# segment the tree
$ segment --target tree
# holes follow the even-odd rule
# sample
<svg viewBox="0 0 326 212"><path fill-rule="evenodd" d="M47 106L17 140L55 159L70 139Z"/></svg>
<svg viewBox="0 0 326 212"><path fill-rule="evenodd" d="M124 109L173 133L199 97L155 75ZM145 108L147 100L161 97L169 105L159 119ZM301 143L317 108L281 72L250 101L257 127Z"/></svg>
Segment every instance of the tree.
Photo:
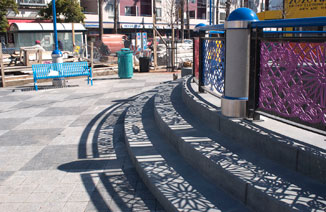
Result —
<svg viewBox="0 0 326 212"><path fill-rule="evenodd" d="M178 17L179 13L178 0L165 0L167 1L162 1L162 7L166 8L166 14L165 18L167 19L166 22L170 24L172 34L171 49L171 57L172 71L174 71L175 65L175 43L174 45L175 39L175 34L174 29L176 24L177 26L178 22Z"/></svg>
<svg viewBox="0 0 326 212"><path fill-rule="evenodd" d="M79 3L78 0L57 0L55 1L57 22L64 22L68 23L70 22L75 23L84 22L85 16ZM40 10L39 15L45 18L46 19L52 19L52 0L47 6L46 8ZM61 18L63 15L64 19L62 21Z"/></svg>
<svg viewBox="0 0 326 212"><path fill-rule="evenodd" d="M6 19L7 11L8 9L12 9L17 15L18 11L17 5L15 0L0 0L0 32L6 32L8 27L9 27L7 17Z"/></svg>

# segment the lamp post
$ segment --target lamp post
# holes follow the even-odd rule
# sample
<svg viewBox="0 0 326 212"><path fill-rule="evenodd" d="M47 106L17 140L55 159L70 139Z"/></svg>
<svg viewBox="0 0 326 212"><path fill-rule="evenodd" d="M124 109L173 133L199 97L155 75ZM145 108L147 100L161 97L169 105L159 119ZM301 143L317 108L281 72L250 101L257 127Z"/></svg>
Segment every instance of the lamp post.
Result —
<svg viewBox="0 0 326 212"><path fill-rule="evenodd" d="M54 36L55 48L52 53L52 62L55 63L62 63L63 61L62 53L58 48L58 41L57 34L56 17L56 13L55 0L52 0L52 6L53 20Z"/></svg>

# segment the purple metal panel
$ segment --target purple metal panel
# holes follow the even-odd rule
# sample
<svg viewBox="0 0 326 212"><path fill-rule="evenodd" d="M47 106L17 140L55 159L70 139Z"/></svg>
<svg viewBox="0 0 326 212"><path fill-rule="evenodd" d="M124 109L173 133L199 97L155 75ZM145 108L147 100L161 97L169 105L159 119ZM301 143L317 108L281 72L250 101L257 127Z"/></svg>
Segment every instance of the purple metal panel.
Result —
<svg viewBox="0 0 326 212"><path fill-rule="evenodd" d="M324 130L326 129L326 42L319 43L299 42L289 42L287 41L279 42L261 41L260 64L259 101L259 109L271 113L280 117L289 119L306 125L315 127Z"/></svg>

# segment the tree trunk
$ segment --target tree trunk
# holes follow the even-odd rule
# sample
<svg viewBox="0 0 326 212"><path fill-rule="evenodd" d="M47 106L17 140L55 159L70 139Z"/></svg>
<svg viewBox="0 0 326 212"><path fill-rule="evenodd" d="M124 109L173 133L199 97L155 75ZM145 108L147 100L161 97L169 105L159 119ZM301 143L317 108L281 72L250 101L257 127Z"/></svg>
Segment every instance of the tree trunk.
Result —
<svg viewBox="0 0 326 212"><path fill-rule="evenodd" d="M184 1L186 0L181 0L181 40L183 44L184 41Z"/></svg>
<svg viewBox="0 0 326 212"><path fill-rule="evenodd" d="M226 21L230 13L231 0L227 0L226 3L226 10L225 8L226 12L226 17L225 19Z"/></svg>
<svg viewBox="0 0 326 212"><path fill-rule="evenodd" d="M118 32L118 8L119 10L118 5L118 0L114 0L114 33L117 34Z"/></svg>
<svg viewBox="0 0 326 212"><path fill-rule="evenodd" d="M221 1L217 0L216 1L216 23L218 26L219 22L219 2Z"/></svg>
<svg viewBox="0 0 326 212"><path fill-rule="evenodd" d="M190 24L189 9L189 0L185 0L187 1L187 6L186 4L187 8L186 11L187 25L187 38L190 39Z"/></svg>
<svg viewBox="0 0 326 212"><path fill-rule="evenodd" d="M99 40L103 41L102 40L103 34L103 0L99 0Z"/></svg>

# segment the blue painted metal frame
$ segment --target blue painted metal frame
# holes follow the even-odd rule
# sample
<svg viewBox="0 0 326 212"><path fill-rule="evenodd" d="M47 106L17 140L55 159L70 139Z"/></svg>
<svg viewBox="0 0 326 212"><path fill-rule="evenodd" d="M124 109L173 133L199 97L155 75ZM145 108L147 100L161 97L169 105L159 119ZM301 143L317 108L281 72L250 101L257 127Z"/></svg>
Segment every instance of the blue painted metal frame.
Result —
<svg viewBox="0 0 326 212"><path fill-rule="evenodd" d="M326 33L326 31L263 31L264 34L314 34L318 33L316 34L322 33L320 34Z"/></svg>
<svg viewBox="0 0 326 212"><path fill-rule="evenodd" d="M88 76L88 85L90 80L91 80L91 85L93 85L92 72L91 68L89 67L87 62L77 62L73 63L62 63L40 64L33 64L32 66L34 82L35 90L38 91L37 80L42 79L49 79L69 77L86 76Z"/></svg>
<svg viewBox="0 0 326 212"><path fill-rule="evenodd" d="M325 26L326 24L326 17L317 17L313 18L303 18L291 19L273 20L261 21L251 22L251 28L271 28L276 27L280 28L285 27L295 27L314 26Z"/></svg>

